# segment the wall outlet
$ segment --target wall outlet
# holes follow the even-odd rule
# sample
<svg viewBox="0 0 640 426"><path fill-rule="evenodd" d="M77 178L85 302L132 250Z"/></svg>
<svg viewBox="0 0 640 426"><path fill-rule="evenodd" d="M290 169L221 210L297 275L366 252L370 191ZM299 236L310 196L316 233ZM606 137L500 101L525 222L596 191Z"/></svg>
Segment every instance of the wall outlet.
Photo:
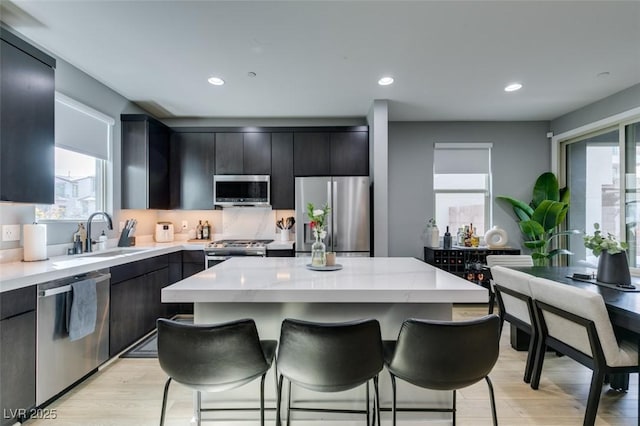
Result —
<svg viewBox="0 0 640 426"><path fill-rule="evenodd" d="M188 228L188 221L184 220L183 220L181 224L182 231L183 230L187 230Z"/></svg>
<svg viewBox="0 0 640 426"><path fill-rule="evenodd" d="M19 241L20 239L20 225L2 225L2 241Z"/></svg>

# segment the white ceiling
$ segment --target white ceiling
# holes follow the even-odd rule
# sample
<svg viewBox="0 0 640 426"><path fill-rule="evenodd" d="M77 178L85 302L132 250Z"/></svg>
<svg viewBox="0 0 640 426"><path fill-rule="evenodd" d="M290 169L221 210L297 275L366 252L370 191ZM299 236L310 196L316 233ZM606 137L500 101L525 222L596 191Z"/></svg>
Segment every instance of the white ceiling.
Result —
<svg viewBox="0 0 640 426"><path fill-rule="evenodd" d="M120 1L3 0L2 19L11 27L133 101L165 110L163 117L365 117L374 99L389 99L389 120L550 120L640 82L640 1L522 1L253 1ZM502 88L516 80L525 86L518 92L507 94ZM395 77L394 85L380 88L376 81L385 74ZM212 74L224 78L226 85L217 88L206 82Z"/></svg>

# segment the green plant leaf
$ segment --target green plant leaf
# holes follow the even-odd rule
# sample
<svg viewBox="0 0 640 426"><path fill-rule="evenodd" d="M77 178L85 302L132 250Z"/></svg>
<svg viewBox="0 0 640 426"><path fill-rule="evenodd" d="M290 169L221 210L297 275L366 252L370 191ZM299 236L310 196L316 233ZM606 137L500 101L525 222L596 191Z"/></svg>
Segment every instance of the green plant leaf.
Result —
<svg viewBox="0 0 640 426"><path fill-rule="evenodd" d="M570 202L570 191L568 187L564 187L559 190L560 196L559 201L562 202L569 204Z"/></svg>
<svg viewBox="0 0 640 426"><path fill-rule="evenodd" d="M533 198L532 202L536 208L545 200L560 201L559 185L555 174L548 172L539 176L533 188Z"/></svg>
<svg viewBox="0 0 640 426"><path fill-rule="evenodd" d="M533 213L532 219L542 225L545 231L550 231L556 228L561 223L560 219L565 217L569 206L565 203L549 200L543 200Z"/></svg>
<svg viewBox="0 0 640 426"><path fill-rule="evenodd" d="M554 256L563 254L568 255L572 255L574 254L570 251L566 249L554 249L549 252L549 257L553 257Z"/></svg>
<svg viewBox="0 0 640 426"><path fill-rule="evenodd" d="M536 221L532 220L528 220L526 221L522 221L518 224L522 233L529 237L530 240L537 240L541 239L544 235L545 231L540 223Z"/></svg>
<svg viewBox="0 0 640 426"><path fill-rule="evenodd" d="M532 249L537 249L542 248L545 246L546 242L543 240L535 240L531 241L524 241L523 243L527 248Z"/></svg>
<svg viewBox="0 0 640 426"><path fill-rule="evenodd" d="M513 206L513 209L517 217L522 221L526 220L530 220L530 215L520 208L515 206Z"/></svg>
<svg viewBox="0 0 640 426"><path fill-rule="evenodd" d="M509 203L513 208L515 213L521 220L525 220L530 219L534 211L529 205L521 201L511 197L505 196L499 196L495 199L505 201ZM526 219L520 216L523 212L526 216ZM516 209L516 208L520 210L520 214Z"/></svg>
<svg viewBox="0 0 640 426"><path fill-rule="evenodd" d="M535 252L531 254L531 255L533 259L546 259L549 257L547 253L543 253Z"/></svg>

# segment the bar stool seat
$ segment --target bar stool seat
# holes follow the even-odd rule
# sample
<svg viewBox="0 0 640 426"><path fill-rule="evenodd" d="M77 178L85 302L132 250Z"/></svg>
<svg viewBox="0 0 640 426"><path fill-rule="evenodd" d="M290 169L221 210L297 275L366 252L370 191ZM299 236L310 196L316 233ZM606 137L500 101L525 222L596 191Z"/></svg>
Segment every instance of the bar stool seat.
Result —
<svg viewBox="0 0 640 426"><path fill-rule="evenodd" d="M379 323L375 319L337 323L317 323L291 319L285 319L282 323L276 366L278 374L277 417L276 425L281 425L280 413L283 378L288 380L287 417L287 426L291 422L290 411L328 411L366 414L368 425L370 420L369 399L369 381L373 381L374 389L374 419L379 417L378 374L383 367L382 343ZM366 384L367 399L365 410L343 410L291 407L291 383L302 388L318 392L341 392Z"/></svg>
<svg viewBox="0 0 640 426"><path fill-rule="evenodd" d="M157 319L158 337L158 357L161 367L168 375L164 390L160 426L163 426L164 422L169 386L172 380L197 391L196 410L197 414L196 423L200 425L202 412L213 411L222 411L226 409L201 409L201 392L221 392L239 387L261 377L260 400L261 425L264 425L264 382L266 374L273 362L277 344L275 340L260 340L254 320L245 319L214 325L187 324L165 319Z"/></svg>

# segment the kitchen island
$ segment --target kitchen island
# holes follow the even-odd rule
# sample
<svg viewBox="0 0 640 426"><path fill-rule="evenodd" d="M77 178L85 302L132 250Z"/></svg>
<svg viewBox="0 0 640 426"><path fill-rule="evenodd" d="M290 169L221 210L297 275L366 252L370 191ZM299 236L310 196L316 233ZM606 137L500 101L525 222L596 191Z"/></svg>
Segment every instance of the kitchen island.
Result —
<svg viewBox="0 0 640 426"><path fill-rule="evenodd" d="M194 323L216 323L242 318L254 318L262 339L275 339L279 337L281 321L285 318L294 318L312 321L333 322L354 320L364 318L376 318L380 322L383 339L395 339L403 321L410 317L451 320L452 303L487 303L487 290L414 258L385 258L339 257L336 261L344 267L338 271L311 271L304 266L311 262L309 257L287 258L268 258L244 257L231 259L163 289L162 301L166 303L194 303ZM402 382L398 387L399 405L435 406L442 407L451 404L451 393L419 390ZM293 400L317 401L328 400L331 407L348 408L363 408L364 389L335 394L309 393L294 387L292 392ZM209 401L223 401L222 406L250 401L256 405L258 393L257 389L243 388L222 395L213 393ZM322 422L340 419L338 424L346 425L347 418L359 425L363 420L343 414L296 413L295 418L317 419L322 415ZM391 389L387 373L383 371L380 377L381 407L390 406ZM417 418L438 420L449 419L451 415L438 413L403 413L399 419ZM267 403L274 407L274 390L267 385ZM314 404L305 401L305 407ZM244 416L257 416L254 412Z"/></svg>

